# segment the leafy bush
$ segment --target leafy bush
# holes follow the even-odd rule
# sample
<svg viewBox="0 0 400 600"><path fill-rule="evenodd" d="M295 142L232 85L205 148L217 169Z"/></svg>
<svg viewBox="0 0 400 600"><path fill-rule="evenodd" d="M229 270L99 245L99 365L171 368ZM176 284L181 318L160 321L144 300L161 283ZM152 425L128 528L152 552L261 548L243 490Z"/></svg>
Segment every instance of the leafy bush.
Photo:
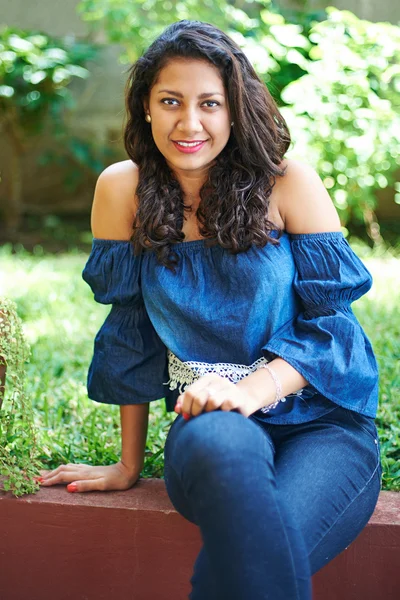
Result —
<svg viewBox="0 0 400 600"><path fill-rule="evenodd" d="M0 32L0 126L4 133L11 153L10 162L11 194L7 202L7 211L3 216L8 229L13 230L18 228L21 212L21 203L23 191L22 157L26 149L26 143L29 137L43 133L46 127L50 129L49 133L60 140L60 153L65 152L65 148L74 156L80 150L88 154L84 143L69 135L65 120L66 111L74 106L73 96L68 87L72 80L79 78L88 78L89 72L83 65L96 56L97 50L93 44L79 43L71 39L67 40L54 39L45 34L4 27ZM44 157L38 157L39 163ZM53 152L55 159L58 152ZM101 163L99 170L104 167Z"/></svg>
<svg viewBox="0 0 400 600"><path fill-rule="evenodd" d="M342 224L365 222L372 240L381 241L374 211L377 203L375 192L390 185L396 189L400 184L397 180L400 167L400 112L400 29L388 23L372 23L360 20L349 12L328 8L328 19L310 28L309 38L312 43L309 54L311 59L301 64L308 73L286 86L282 93L282 99L288 105L282 109L294 139L294 153L312 163L321 175L340 213Z"/></svg>
<svg viewBox="0 0 400 600"><path fill-rule="evenodd" d="M0 366L6 367L7 382L5 389L4 405L0 404L0 475L3 476L2 487L6 490L11 490L16 497L38 490L38 484L33 478L38 475L41 464L37 458L37 446L33 412L30 400L26 393L26 375L25 366L30 354L30 349L24 337L22 330L22 324L17 314L15 304L8 299L0 298Z"/></svg>
<svg viewBox="0 0 400 600"><path fill-rule="evenodd" d="M66 107L73 105L72 97L67 87L73 78L87 78L90 74L83 64L95 56L94 46L72 42L67 44L41 33L32 32L6 27L0 31L0 105L3 119L13 131L20 135L30 133L38 133L42 131L44 118L50 113L57 123Z"/></svg>
<svg viewBox="0 0 400 600"><path fill-rule="evenodd" d="M398 143L400 136L400 28L388 23L374 23L359 19L352 13L331 8L311 13L282 10L270 1L215 0L211 3L198 0L176 3L162 0L83 0L78 7L82 17L96 29L103 28L109 40L123 45L125 49L121 57L122 62L132 62L169 23L185 18L209 21L226 31L243 49L277 101L292 133L293 146L289 153L311 163L320 174L340 214L342 225L351 229L352 225L365 224L369 235L376 242L382 242L374 211L377 205L376 190L391 186L399 193L400 149ZM400 193L393 197L400 204Z"/></svg>
<svg viewBox="0 0 400 600"><path fill-rule="evenodd" d="M170 0L82 0L78 6L78 11L82 18L94 32L104 27L110 42L122 44L126 50L122 56L122 62L126 63L135 61L144 50L163 30L170 23L183 19L196 19L204 21L212 20L213 24L223 28L227 23L229 16L234 9L226 0L186 0L182 2L177 2ZM244 17L248 16L242 11L238 11Z"/></svg>

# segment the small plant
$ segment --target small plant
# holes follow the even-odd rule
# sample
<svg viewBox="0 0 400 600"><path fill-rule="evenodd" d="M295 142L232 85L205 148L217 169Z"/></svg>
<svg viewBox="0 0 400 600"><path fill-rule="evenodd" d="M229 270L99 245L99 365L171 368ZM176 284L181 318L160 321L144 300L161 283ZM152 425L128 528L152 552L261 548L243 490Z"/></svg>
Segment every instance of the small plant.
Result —
<svg viewBox="0 0 400 600"><path fill-rule="evenodd" d="M11 491L16 497L37 491L39 487L35 480L42 466L37 457L37 449L32 406L26 392L25 366L30 357L30 348L23 335L21 319L17 315L15 303L7 299L0 297L0 380L0 433L0 474L2 478L0 485L5 491ZM7 378L6 386L1 386Z"/></svg>

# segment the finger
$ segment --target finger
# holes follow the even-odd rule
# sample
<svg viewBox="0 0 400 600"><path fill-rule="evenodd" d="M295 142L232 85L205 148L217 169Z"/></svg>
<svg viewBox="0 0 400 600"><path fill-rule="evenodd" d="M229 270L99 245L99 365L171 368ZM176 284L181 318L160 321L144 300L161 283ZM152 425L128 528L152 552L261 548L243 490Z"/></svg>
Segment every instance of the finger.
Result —
<svg viewBox="0 0 400 600"><path fill-rule="evenodd" d="M229 397L224 399L220 406L221 410L229 412L230 411L235 410L238 406L238 402L233 399L234 398Z"/></svg>
<svg viewBox="0 0 400 600"><path fill-rule="evenodd" d="M48 470L41 469L40 471L39 469L40 477L45 477L52 473L53 471L54 470L46 469Z"/></svg>
<svg viewBox="0 0 400 600"><path fill-rule="evenodd" d="M202 389L194 392L190 391L185 393L185 397L182 404L182 413L186 413L193 416L197 416L203 412L206 403L209 395L207 389Z"/></svg>
<svg viewBox="0 0 400 600"><path fill-rule="evenodd" d="M49 486L57 484L66 483L70 483L76 480L83 480L88 478L88 472L87 468L85 469L70 468L62 470L50 477L43 479L41 483L42 486ZM96 475L97 474L92 473L95 479Z"/></svg>
<svg viewBox="0 0 400 600"><path fill-rule="evenodd" d="M60 475L60 474L52 478L45 479L39 480L40 485L43 487L66 483L70 483L73 478L74 480L74 477L67 477L64 475Z"/></svg>
<svg viewBox="0 0 400 600"><path fill-rule="evenodd" d="M208 398L204 409L207 413L219 409L226 396L226 386L224 380L219 382L215 382L211 384L207 387L208 393Z"/></svg>
<svg viewBox="0 0 400 600"><path fill-rule="evenodd" d="M75 468L77 465L69 463L68 464L64 464L60 465L56 468L51 470L46 470L40 471L44 479L52 478L60 473L65 471L71 468Z"/></svg>
<svg viewBox="0 0 400 600"><path fill-rule="evenodd" d="M102 491L106 489L105 481L105 477L99 477L95 479L85 480L79 480L71 482L67 487L67 491L71 493L79 492Z"/></svg>
<svg viewBox="0 0 400 600"><path fill-rule="evenodd" d="M211 412L220 409L221 405L223 401L223 397L218 394L219 393L215 393L213 394L208 396L208 398L204 408L204 412Z"/></svg>
<svg viewBox="0 0 400 600"><path fill-rule="evenodd" d="M203 412L205 408L209 395L208 387L210 387L216 391L220 388L226 386L226 380L218 375L214 373L202 377L186 388L184 392L177 399L178 406L176 412L178 412L180 404L182 416L185 412L190 415L197 416ZM211 409L215 410L216 406Z"/></svg>
<svg viewBox="0 0 400 600"><path fill-rule="evenodd" d="M181 399L178 405L178 408L180 408L180 414L184 414L185 413L190 414L190 410L193 396L191 394L189 389L186 389L181 396Z"/></svg>
<svg viewBox="0 0 400 600"><path fill-rule="evenodd" d="M198 379L186 387L182 394L178 397L177 402L184 404L185 400L189 394L191 395L195 395L199 392L205 389L207 386L212 384L213 386L219 382L224 380L218 375L214 373L208 375L202 376Z"/></svg>
<svg viewBox="0 0 400 600"><path fill-rule="evenodd" d="M215 373L210 373L210 374L202 376L198 379L185 388L183 395L187 391L191 391L196 392L212 384L213 386L219 382L223 382L225 381L222 377Z"/></svg>
<svg viewBox="0 0 400 600"><path fill-rule="evenodd" d="M62 474L68 473L71 477L71 474L78 472L80 478L85 477L89 469L97 468L95 467L90 467L89 465L82 463L70 463L66 464L63 464L55 469L47 471L44 471L44 475L42 477L44 482Z"/></svg>

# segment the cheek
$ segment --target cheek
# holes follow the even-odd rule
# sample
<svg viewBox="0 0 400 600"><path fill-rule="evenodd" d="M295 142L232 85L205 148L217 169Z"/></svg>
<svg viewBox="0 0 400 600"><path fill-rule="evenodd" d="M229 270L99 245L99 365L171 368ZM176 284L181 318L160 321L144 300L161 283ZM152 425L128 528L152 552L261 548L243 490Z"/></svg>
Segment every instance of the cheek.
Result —
<svg viewBox="0 0 400 600"><path fill-rule="evenodd" d="M224 124L220 124L218 128L215 128L213 135L214 139L214 142L219 145L225 145L230 136L231 130L230 123L222 123Z"/></svg>
<svg viewBox="0 0 400 600"><path fill-rule="evenodd" d="M167 126L166 128L166 123L161 121L161 124L157 125L157 127L153 127L153 128L152 132L153 138L157 146L161 146L165 145L168 141L168 138L170 134L170 130Z"/></svg>

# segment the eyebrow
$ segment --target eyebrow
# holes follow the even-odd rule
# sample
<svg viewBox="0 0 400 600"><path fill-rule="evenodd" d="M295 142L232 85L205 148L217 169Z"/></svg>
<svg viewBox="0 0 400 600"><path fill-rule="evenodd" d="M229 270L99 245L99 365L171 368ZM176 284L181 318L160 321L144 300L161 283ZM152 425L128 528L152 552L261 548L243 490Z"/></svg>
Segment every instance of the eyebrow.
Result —
<svg viewBox="0 0 400 600"><path fill-rule="evenodd" d="M158 92L159 93L167 93L174 96L181 98L184 98L183 94L180 93L175 91L163 89ZM219 92L211 92L209 93L203 93L198 96L198 99L203 99L207 97L218 95L221 96L225 96Z"/></svg>

